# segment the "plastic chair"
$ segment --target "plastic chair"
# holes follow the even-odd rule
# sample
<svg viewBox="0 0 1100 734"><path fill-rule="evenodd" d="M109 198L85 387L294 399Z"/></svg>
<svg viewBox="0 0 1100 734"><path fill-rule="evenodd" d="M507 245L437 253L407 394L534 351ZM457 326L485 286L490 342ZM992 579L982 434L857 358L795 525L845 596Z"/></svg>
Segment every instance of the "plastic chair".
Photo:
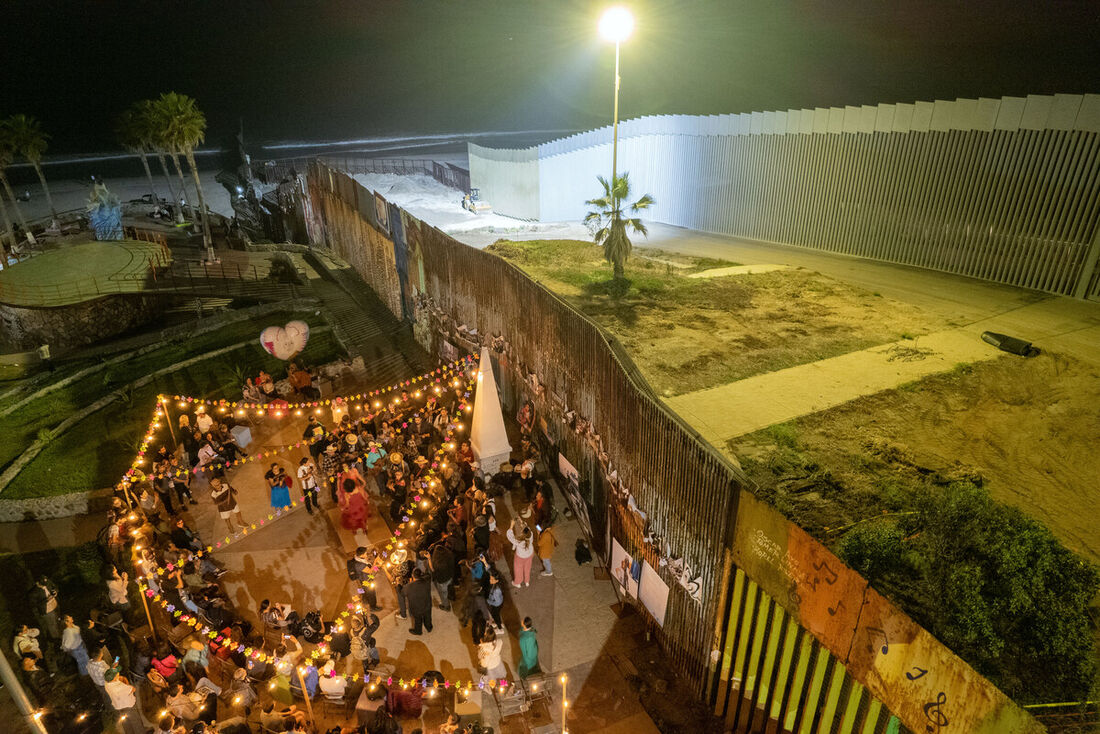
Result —
<svg viewBox="0 0 1100 734"><path fill-rule="evenodd" d="M338 697L331 697L327 695L320 696L322 707L322 716L327 716L332 709L339 713L342 719L346 719L350 714L351 701L346 690L344 694Z"/></svg>

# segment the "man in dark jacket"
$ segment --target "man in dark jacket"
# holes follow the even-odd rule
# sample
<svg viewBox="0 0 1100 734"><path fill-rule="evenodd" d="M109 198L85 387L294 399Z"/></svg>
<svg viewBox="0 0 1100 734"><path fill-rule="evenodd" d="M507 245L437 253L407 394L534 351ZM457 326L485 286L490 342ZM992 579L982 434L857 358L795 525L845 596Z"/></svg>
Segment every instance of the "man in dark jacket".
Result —
<svg viewBox="0 0 1100 734"><path fill-rule="evenodd" d="M431 579L440 598L440 608L444 611L450 611L451 586L454 574L455 562L454 554L446 544L444 539L432 546L429 558L429 565L431 572Z"/></svg>
<svg viewBox="0 0 1100 734"><path fill-rule="evenodd" d="M416 636L422 634L422 627L431 632L433 628L431 617L432 605L430 584L422 570L416 569L413 573L413 581L406 586L404 590L408 604L408 611L413 620L413 626L409 631Z"/></svg>
<svg viewBox="0 0 1100 734"><path fill-rule="evenodd" d="M58 609L59 603L57 586L43 574L35 583L29 594L32 608L38 622L38 626L44 636L49 639L60 639L60 632L58 622Z"/></svg>

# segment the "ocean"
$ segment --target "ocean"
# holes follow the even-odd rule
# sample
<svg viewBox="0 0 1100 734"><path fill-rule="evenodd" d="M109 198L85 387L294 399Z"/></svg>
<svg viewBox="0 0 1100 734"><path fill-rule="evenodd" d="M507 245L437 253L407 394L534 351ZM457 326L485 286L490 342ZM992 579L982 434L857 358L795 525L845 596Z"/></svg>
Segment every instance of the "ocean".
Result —
<svg viewBox="0 0 1100 734"><path fill-rule="evenodd" d="M352 155L379 158L414 158L438 160L468 167L466 142L470 142L487 147L508 148L525 148L572 134L578 130L491 131L425 134L411 133L338 140L292 140L250 141L245 132L245 147L254 162L304 157ZM48 181L88 182L93 175L106 179L142 176L144 172L139 157L122 150L73 154L48 155L43 158L43 168ZM231 165L236 156L228 140L224 146L208 145L196 150L196 160L201 171L216 172ZM32 168L26 163L16 163L7 170L14 188L36 184L37 178ZM151 159L154 175L158 175L159 163Z"/></svg>

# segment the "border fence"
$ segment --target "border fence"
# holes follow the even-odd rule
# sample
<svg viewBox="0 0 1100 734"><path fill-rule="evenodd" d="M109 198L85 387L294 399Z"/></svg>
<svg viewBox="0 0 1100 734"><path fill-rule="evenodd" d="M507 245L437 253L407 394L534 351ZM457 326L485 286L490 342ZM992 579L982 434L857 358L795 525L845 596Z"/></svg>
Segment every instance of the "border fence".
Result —
<svg viewBox="0 0 1100 734"><path fill-rule="evenodd" d="M657 202L647 214L653 221L753 240L782 243L926 268L1078 298L1100 298L1100 95L1031 96L888 104L705 116L668 115L644 117L619 123L618 171L629 172L633 191L651 193ZM579 221L585 215L584 201L597 193L596 175L610 175L612 131L609 126L521 150L495 150L468 145L473 182L500 213L552 221Z"/></svg>
<svg viewBox="0 0 1100 734"><path fill-rule="evenodd" d="M654 607L644 593L632 601L658 637L674 669L733 731L836 732L1041 732L1042 726L846 566L824 546L753 495L742 473L660 402L617 342L593 322L502 258L466 246L394 206L347 175L318 161L309 167L307 222L313 244L327 246L350 261L396 315L412 322L415 336L429 352L447 358L489 346L506 409L531 401L537 417L535 432L554 468L561 468L564 489L594 547L606 561L617 546L639 562L651 585L668 587L666 607Z"/></svg>

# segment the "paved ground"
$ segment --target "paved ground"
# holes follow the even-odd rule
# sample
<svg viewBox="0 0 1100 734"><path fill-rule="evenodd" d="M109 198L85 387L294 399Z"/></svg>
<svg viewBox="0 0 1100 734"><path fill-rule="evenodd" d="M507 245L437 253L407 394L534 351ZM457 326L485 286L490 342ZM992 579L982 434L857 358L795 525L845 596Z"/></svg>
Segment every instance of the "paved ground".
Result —
<svg viewBox="0 0 1100 734"><path fill-rule="evenodd" d="M510 679L517 674L519 622L530 615L538 631L542 663L547 670L569 677L570 732L657 732L616 661L639 648L637 619L620 620L610 608L617 600L609 580L595 580L592 566L577 567L570 552L580 532L577 523L564 520L560 526L561 544L553 577L536 577L529 588L517 590L508 585L503 617L508 634L504 657ZM354 536L339 525L339 514L328 497L322 497L324 511L311 516L300 507L280 518L268 520L273 511L262 475L271 462L265 459L238 467L230 473L231 482L239 489L242 514L247 523L271 523L216 553L229 572L220 580L240 615L256 624L258 604L263 599L286 603L302 613L318 608L326 619L334 619L353 597L344 562L358 544L386 543L390 535L375 506L365 535ZM378 598L384 608L377 637L385 665L393 669L395 677L415 677L427 670L439 670L450 679L477 680L476 656L469 629L460 627L455 614L435 609L433 631L420 637L409 634L409 621L396 618L396 596L387 582L379 578ZM85 541L94 536L102 519L95 517L0 525L0 543L14 551ZM198 504L185 507L185 518L207 543L225 540L228 531L210 500L206 482L198 478L191 488ZM269 451L300 439L303 418L281 422L268 418L254 425L248 452ZM531 722L534 726L561 722L560 687L555 686L553 704L532 709ZM503 732L519 731L517 721L499 722L496 706L488 696L482 703L485 717ZM513 497L498 499L500 525L505 528L513 515ZM304 449L291 449L273 458L290 469L304 453ZM439 709L428 709L422 723L434 727ZM503 571L511 566L502 561L497 566Z"/></svg>

